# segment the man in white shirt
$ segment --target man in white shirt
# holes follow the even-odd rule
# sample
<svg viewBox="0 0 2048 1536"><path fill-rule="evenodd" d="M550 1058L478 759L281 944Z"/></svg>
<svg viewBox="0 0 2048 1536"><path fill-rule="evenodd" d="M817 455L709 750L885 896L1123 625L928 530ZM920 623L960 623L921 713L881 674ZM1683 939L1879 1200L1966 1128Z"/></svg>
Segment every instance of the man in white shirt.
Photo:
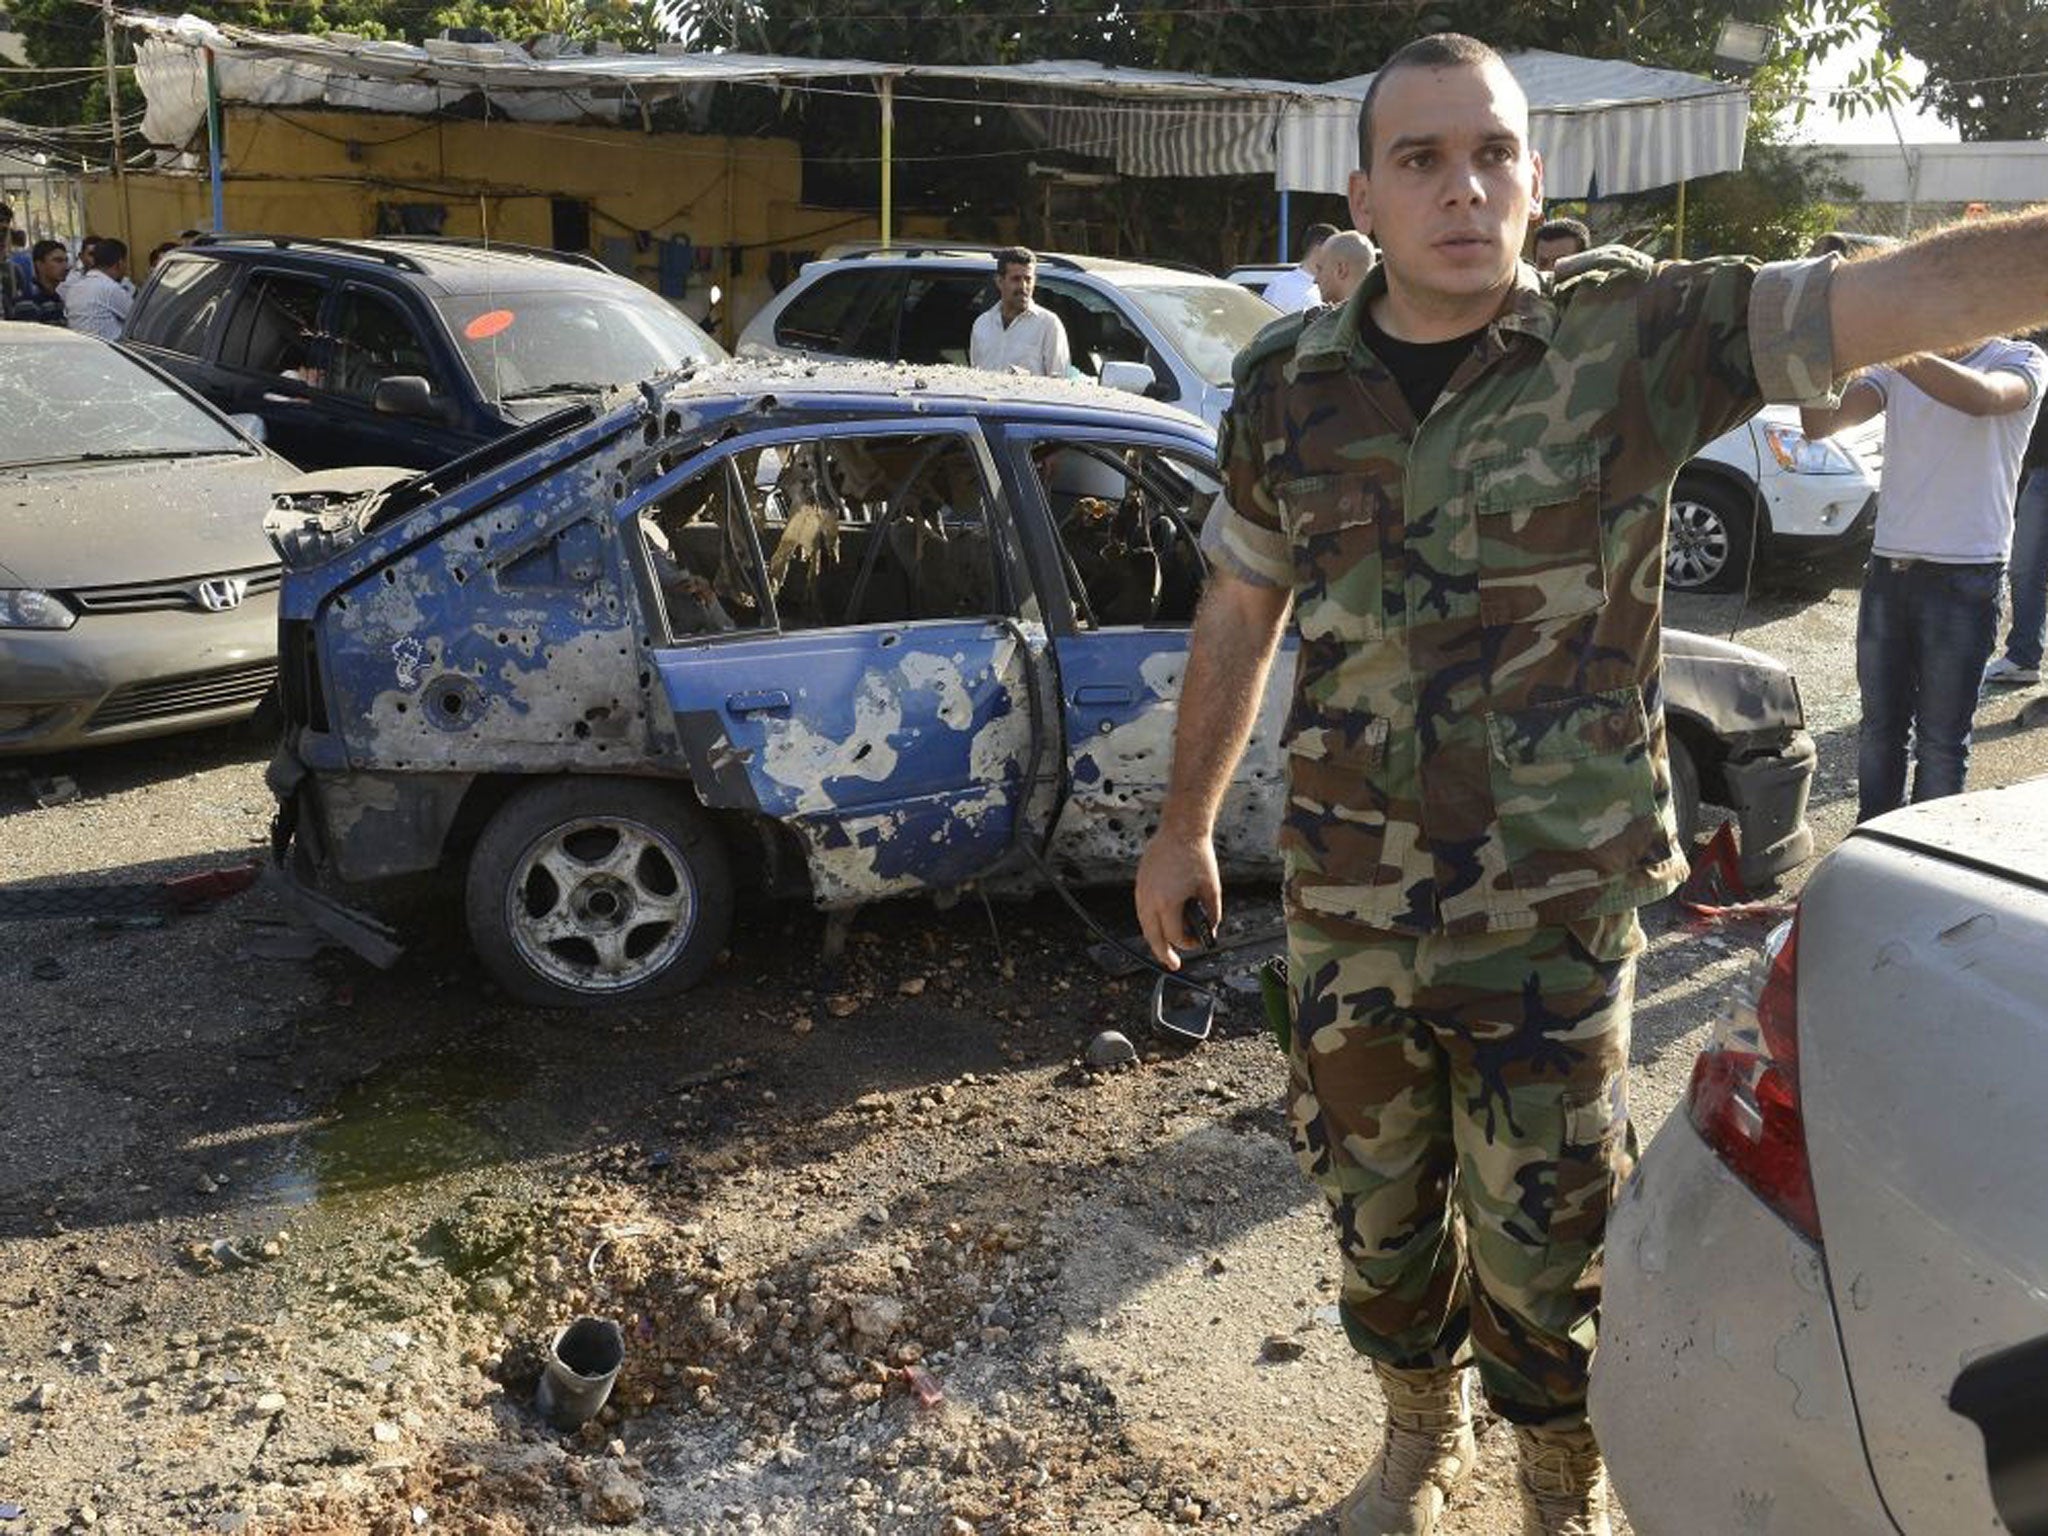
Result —
<svg viewBox="0 0 2048 1536"><path fill-rule="evenodd" d="M1947 355L1921 354L1864 371L1847 386L1839 408L1803 411L1808 436L1822 436L1886 413L1884 486L1858 618L1857 671L1862 710L1859 745L1859 822L1905 804L1909 732L1914 763L1911 799L1916 802L1957 793L1963 789L1981 677L1995 645L2004 567L2011 549L2015 493L2026 444L2048 382L2048 354L2028 343L1994 337Z"/></svg>
<svg viewBox="0 0 2048 1536"><path fill-rule="evenodd" d="M996 284L1001 301L975 318L970 337L970 363L974 368L1060 378L1068 376L1070 359L1067 336L1059 317L1033 303L1037 258L1029 249L1014 247L996 252Z"/></svg>
<svg viewBox="0 0 2048 1536"><path fill-rule="evenodd" d="M95 266L72 281L62 290L65 319L70 329L111 341L119 338L133 303L133 293L126 285L127 247L120 239L102 238L95 251Z"/></svg>
<svg viewBox="0 0 2048 1536"><path fill-rule="evenodd" d="M1303 311L1322 302L1317 283L1322 251L1326 242L1338 232L1333 224L1315 223L1304 232L1297 266L1274 279L1265 289L1263 297L1284 313Z"/></svg>

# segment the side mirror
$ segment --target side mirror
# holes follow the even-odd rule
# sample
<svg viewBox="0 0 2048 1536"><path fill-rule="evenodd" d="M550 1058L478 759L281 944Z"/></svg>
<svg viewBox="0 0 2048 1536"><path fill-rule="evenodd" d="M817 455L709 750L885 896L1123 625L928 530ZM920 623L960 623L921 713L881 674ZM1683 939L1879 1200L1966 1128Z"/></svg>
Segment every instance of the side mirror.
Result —
<svg viewBox="0 0 2048 1536"><path fill-rule="evenodd" d="M242 433L260 443L267 443L267 428L263 418L256 413L235 413L226 418Z"/></svg>
<svg viewBox="0 0 2048 1536"><path fill-rule="evenodd" d="M1148 392L1156 382L1156 375L1149 363L1114 360L1103 363L1098 381L1106 388L1142 395Z"/></svg>
<svg viewBox="0 0 2048 1536"><path fill-rule="evenodd" d="M371 401L373 409L379 413L438 422L446 420L444 404L434 395L430 382L424 377L412 375L396 375L380 380L374 388Z"/></svg>

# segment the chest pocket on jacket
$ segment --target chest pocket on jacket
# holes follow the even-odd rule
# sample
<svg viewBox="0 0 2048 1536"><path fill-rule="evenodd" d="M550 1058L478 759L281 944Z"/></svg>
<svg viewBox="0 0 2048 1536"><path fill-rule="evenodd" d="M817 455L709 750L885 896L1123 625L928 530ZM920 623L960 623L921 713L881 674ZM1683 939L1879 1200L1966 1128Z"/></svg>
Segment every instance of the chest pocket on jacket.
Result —
<svg viewBox="0 0 2048 1536"><path fill-rule="evenodd" d="M1375 641L1384 633L1383 533L1382 498L1375 480L1363 474L1310 476L1285 482L1277 487L1295 570L1297 626L1305 640Z"/></svg>
<svg viewBox="0 0 2048 1536"><path fill-rule="evenodd" d="M1475 461L1470 470L1478 527L1480 618L1487 625L1515 624L1568 617L1596 610L1607 601L1600 503L1600 455L1597 441L1547 446Z"/></svg>

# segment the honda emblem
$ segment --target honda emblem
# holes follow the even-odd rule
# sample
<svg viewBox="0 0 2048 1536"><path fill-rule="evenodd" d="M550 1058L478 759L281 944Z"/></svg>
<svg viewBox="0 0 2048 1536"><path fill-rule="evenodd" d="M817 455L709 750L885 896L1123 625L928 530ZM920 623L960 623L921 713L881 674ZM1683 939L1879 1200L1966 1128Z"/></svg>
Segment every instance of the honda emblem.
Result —
<svg viewBox="0 0 2048 1536"><path fill-rule="evenodd" d="M203 580L194 588L199 604L208 612L225 612L239 607L246 597L249 583L245 578L224 577Z"/></svg>

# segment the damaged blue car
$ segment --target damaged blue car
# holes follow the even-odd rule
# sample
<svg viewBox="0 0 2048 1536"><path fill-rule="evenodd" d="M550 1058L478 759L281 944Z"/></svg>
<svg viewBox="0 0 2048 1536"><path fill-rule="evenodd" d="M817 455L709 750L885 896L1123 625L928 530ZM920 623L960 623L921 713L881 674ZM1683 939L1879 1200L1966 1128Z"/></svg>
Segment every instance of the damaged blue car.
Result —
<svg viewBox="0 0 2048 1536"><path fill-rule="evenodd" d="M279 499L269 526L285 562L280 641L286 733L272 769L279 860L316 919L381 959L395 952L377 921L348 904L379 882L441 869L460 873L475 952L510 995L543 1006L643 1001L691 986L726 944L740 890L797 896L838 911L903 893L1128 881L1163 800L1189 628L1205 577L1198 532L1219 491L1210 431L1179 410L1092 387L971 372L762 363L678 375L555 417L423 476L355 492L329 482ZM1791 674L1759 652L1668 631L1666 700L1680 831L1690 836L1702 795L1739 812L1747 875L1761 881L1808 856L1804 806L1815 757ZM1227 878L1274 879L1289 666L1278 666L1217 832Z"/></svg>

